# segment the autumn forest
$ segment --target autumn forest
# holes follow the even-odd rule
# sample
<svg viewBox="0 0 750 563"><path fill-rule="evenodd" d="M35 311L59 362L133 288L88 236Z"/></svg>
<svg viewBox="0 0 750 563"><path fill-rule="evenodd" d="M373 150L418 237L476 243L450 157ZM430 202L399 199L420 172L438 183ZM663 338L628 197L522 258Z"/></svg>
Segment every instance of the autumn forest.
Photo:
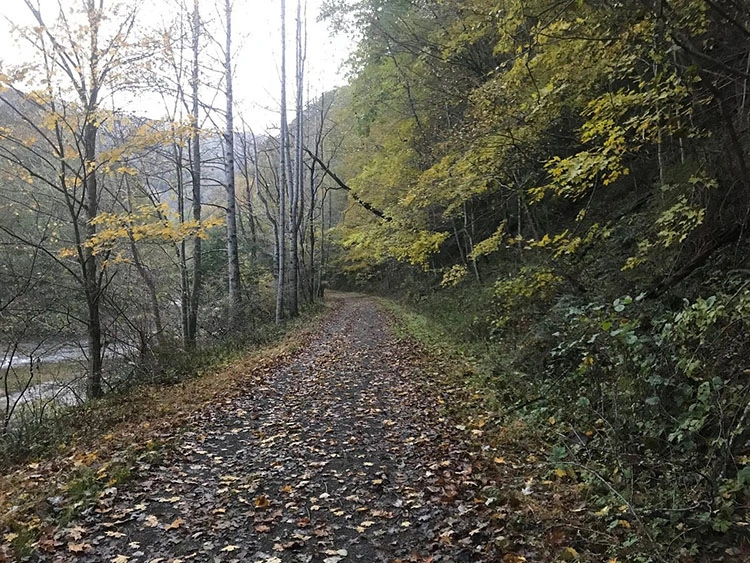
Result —
<svg viewBox="0 0 750 563"><path fill-rule="evenodd" d="M202 561L297 562L737 562L750 560L750 8L746 0L327 0L313 8L302 0L269 0L278 28L274 48L253 57L274 57L278 76L268 85L275 125L260 129L236 96L251 64L241 48L253 2L241 0L169 0L155 19L145 3L116 0L16 0L20 21L0 7L28 61L0 56L0 533L0 561L161 562ZM345 84L318 89L308 48L313 23L352 44Z"/></svg>

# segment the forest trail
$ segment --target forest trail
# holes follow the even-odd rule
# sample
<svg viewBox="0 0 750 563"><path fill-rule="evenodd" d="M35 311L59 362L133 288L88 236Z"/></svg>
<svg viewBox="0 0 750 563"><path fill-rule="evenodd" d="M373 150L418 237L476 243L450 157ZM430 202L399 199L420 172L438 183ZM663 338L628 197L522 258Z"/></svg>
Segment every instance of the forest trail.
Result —
<svg viewBox="0 0 750 563"><path fill-rule="evenodd" d="M99 502L61 532L62 544L57 552L35 555L37 561L113 562L117 563L210 561L287 562L367 562L512 561L500 550L499 527L494 524L491 510L478 498L484 485L474 469L477 451L462 440L463 432L441 414L441 398L429 389L419 353L393 335L386 317L369 297L337 295L338 303L323 323L320 332L288 362L274 370L261 385L195 416L166 458L125 485L105 491Z"/></svg>

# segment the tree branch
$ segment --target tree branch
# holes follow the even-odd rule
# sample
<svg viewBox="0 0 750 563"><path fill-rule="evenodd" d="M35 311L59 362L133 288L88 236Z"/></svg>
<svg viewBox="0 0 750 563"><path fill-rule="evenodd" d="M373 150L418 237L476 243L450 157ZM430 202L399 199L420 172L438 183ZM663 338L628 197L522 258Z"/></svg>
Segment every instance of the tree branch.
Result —
<svg viewBox="0 0 750 563"><path fill-rule="evenodd" d="M324 171L331 179L343 189L349 192L352 198L362 207L387 222L391 222L393 218L389 216L382 211L376 208L371 204L369 202L365 201L358 195L332 171L330 169L324 162L306 147L302 148Z"/></svg>

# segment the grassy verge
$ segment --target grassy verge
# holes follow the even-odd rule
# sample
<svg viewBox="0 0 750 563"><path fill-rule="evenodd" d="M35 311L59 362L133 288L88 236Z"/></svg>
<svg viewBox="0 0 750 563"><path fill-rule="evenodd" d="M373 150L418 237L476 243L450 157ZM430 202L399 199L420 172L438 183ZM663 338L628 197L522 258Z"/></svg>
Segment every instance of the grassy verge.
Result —
<svg viewBox="0 0 750 563"><path fill-rule="evenodd" d="M658 371L642 375L628 358L644 358L631 350L647 340L642 331L619 347L618 332L606 328L594 347L592 335L577 329L576 318L540 316L524 334L484 339L472 338L470 333L483 313L442 295L407 305L381 299L382 306L394 316L397 334L417 340L434 359L428 369L442 385L453 386L445 406L482 453L491 475L493 460L501 459L498 489L526 491L507 505L517 519L506 529L515 531L534 546L533 560L668 562L747 561L750 554L747 532L749 468L726 472L723 481L697 480L690 456L702 456L709 471L719 458L714 452L719 441L682 442L662 429L663 413L650 407L653 402L670 405L666 397L653 397L644 402L636 387ZM704 431L689 431L692 438L712 437L710 423L724 411L712 404L733 406L737 387L728 385L682 415L689 422L694 412L711 413ZM595 365L600 371L580 369L580 357L565 371L566 345L577 353L582 348L588 353L582 366ZM699 315L700 300L683 315ZM679 380L678 391L686 389L690 379ZM608 364L602 356L617 350ZM620 312L617 327L628 321ZM557 349L551 346L545 335L557 342ZM597 390L604 399L595 403ZM735 459L747 465L747 456ZM746 402L738 409L747 413ZM612 421L625 420L615 427Z"/></svg>
<svg viewBox="0 0 750 563"><path fill-rule="evenodd" d="M329 306L290 322L276 341L248 353L235 348L203 357L195 367L194 376L172 384L144 384L75 409L67 409L56 418L55 427L42 435L46 443L38 449L40 454L12 464L4 460L3 474L0 478L0 561L19 560L33 552L51 549L55 544L54 528L65 525L88 506L110 493L111 489L158 464L179 439L181 430L195 413L245 393L247 389L261 382L313 337Z"/></svg>

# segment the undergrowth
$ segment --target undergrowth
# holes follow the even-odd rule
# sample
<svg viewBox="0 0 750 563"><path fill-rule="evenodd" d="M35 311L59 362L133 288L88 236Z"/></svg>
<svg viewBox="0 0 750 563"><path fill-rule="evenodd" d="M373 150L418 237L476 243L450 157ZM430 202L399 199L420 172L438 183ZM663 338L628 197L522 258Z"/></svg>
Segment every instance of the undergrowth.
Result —
<svg viewBox="0 0 750 563"><path fill-rule="evenodd" d="M594 532L578 546L579 550L628 561L741 561L748 553L748 508L750 501L750 401L747 359L750 355L750 282L737 278L717 284L709 296L685 300L672 309L639 296L623 296L612 300L588 301L545 287L544 295L518 295L507 283L453 288L401 303L383 300L384 306L398 317L400 330L413 336L449 363L449 378L461 380L500 428L521 424L531 440L544 442L549 473L539 477L567 479L585 502L586 525Z"/></svg>

